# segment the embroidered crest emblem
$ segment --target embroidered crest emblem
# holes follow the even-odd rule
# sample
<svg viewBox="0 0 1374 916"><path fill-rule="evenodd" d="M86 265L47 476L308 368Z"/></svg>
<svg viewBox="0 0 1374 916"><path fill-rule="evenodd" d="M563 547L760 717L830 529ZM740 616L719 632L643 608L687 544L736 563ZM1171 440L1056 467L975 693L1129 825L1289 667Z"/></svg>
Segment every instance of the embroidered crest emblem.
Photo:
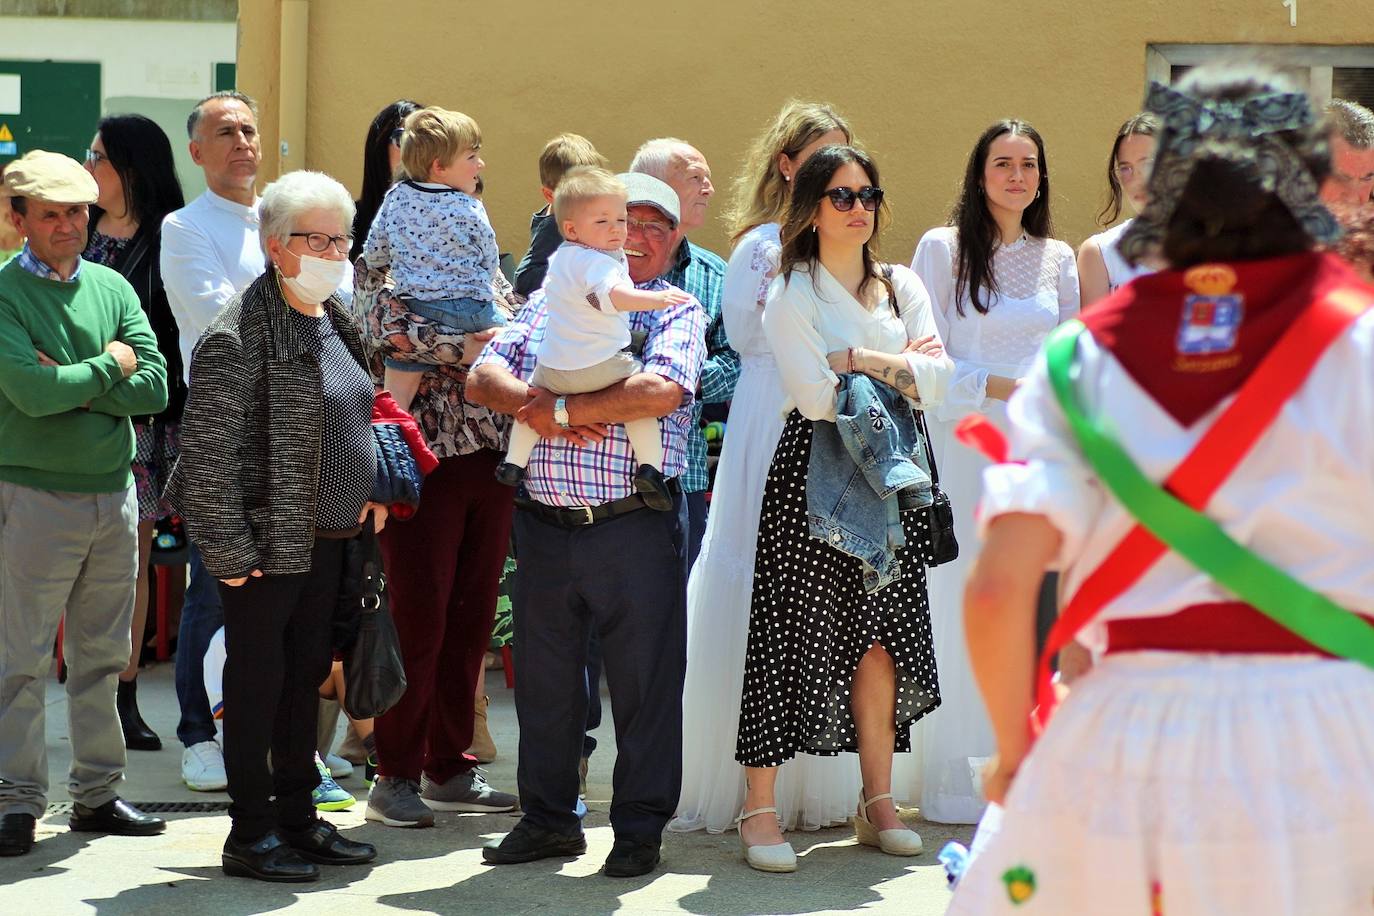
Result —
<svg viewBox="0 0 1374 916"><path fill-rule="evenodd" d="M886 429L887 420L883 412L877 406L868 406L867 411L873 431L881 433Z"/></svg>
<svg viewBox="0 0 1374 916"><path fill-rule="evenodd" d="M1184 274L1184 284L1194 292L1185 297L1176 343L1177 353L1189 356L1202 356L1226 353L1234 349L1244 312L1244 297L1232 291L1237 283L1237 275L1231 267L1221 264L1195 266Z"/></svg>

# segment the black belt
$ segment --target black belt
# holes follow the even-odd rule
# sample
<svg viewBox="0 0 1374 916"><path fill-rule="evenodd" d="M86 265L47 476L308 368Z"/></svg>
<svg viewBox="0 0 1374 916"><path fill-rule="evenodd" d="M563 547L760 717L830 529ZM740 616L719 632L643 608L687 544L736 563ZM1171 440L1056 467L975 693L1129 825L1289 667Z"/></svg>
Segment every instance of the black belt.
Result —
<svg viewBox="0 0 1374 916"><path fill-rule="evenodd" d="M518 508L530 512L542 520L566 528L577 528L593 525L602 521L646 508L642 496L636 493L624 498L594 506L558 507L542 503L529 498L522 489L515 498L515 504ZM680 482L674 477L668 481L669 490L675 494L680 492Z"/></svg>

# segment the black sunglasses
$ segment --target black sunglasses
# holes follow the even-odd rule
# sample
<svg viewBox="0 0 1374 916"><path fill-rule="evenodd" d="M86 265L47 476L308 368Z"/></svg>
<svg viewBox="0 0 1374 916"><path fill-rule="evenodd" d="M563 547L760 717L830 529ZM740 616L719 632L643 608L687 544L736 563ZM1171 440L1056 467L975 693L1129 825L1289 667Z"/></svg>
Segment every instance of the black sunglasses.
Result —
<svg viewBox="0 0 1374 916"><path fill-rule="evenodd" d="M405 129L398 127L393 130L390 134L390 143L398 147L400 146L401 140Z"/></svg>
<svg viewBox="0 0 1374 916"><path fill-rule="evenodd" d="M860 202L864 210L871 212L876 211L884 196L883 190L877 187L867 186L857 191L846 187L841 187L830 189L824 192L824 196L828 198L836 211L845 212L852 210L856 199Z"/></svg>

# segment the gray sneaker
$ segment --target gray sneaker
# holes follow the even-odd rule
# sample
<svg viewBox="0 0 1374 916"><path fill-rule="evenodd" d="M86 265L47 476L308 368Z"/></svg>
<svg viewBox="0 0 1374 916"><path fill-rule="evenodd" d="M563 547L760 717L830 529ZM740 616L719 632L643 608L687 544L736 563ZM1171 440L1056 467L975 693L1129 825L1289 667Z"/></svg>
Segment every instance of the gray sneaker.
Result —
<svg viewBox="0 0 1374 916"><path fill-rule="evenodd" d="M366 820L380 822L389 827L430 827L434 825L434 812L422 801L418 792L419 786L412 780L387 777L379 777L374 782L369 793L365 816Z"/></svg>
<svg viewBox="0 0 1374 916"><path fill-rule="evenodd" d="M504 812L514 810L519 802L516 796L492 789L486 782L479 769L475 768L465 773L456 775L443 784L433 781L426 775L421 776L420 797L426 805L435 810L442 811L475 812Z"/></svg>

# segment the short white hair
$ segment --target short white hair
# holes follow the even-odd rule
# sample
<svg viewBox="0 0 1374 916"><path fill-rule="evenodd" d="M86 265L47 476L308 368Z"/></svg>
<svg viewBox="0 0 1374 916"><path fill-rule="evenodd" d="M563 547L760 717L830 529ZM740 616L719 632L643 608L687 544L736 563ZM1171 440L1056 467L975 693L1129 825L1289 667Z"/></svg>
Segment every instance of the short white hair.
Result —
<svg viewBox="0 0 1374 916"><path fill-rule="evenodd" d="M268 185L264 191L259 206L260 244L266 256L268 240L274 238L285 244L289 241L291 232L295 231L295 221L301 214L313 210L332 210L338 214L346 234L351 232L356 210L354 202L346 188L334 178L318 171L298 170L283 175Z"/></svg>
<svg viewBox="0 0 1374 916"><path fill-rule="evenodd" d="M667 137L652 139L645 142L636 152L627 171L650 175L667 182L674 167L688 158L689 153L696 150L692 145L678 138Z"/></svg>

